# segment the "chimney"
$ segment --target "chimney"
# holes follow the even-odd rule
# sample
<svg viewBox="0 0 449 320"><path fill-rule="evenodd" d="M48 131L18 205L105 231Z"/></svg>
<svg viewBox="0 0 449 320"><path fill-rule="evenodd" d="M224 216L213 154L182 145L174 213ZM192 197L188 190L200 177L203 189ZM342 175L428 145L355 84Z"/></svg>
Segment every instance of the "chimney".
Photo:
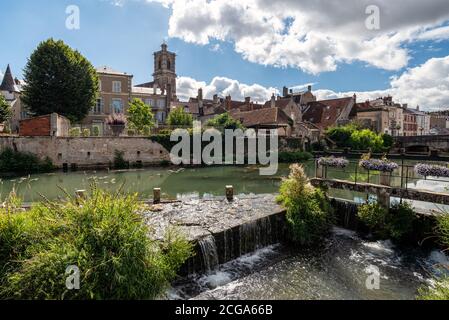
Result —
<svg viewBox="0 0 449 320"><path fill-rule="evenodd" d="M409 108L408 107L408 104L404 104L401 106L405 109Z"/></svg>
<svg viewBox="0 0 449 320"><path fill-rule="evenodd" d="M420 109L419 105L417 105L416 110L419 111L420 111Z"/></svg>
<svg viewBox="0 0 449 320"><path fill-rule="evenodd" d="M284 86L283 89L283 97L287 97L288 95L288 88Z"/></svg>
<svg viewBox="0 0 449 320"><path fill-rule="evenodd" d="M271 99L271 108L274 108L276 105L276 99L274 94L273 92Z"/></svg>
<svg viewBox="0 0 449 320"><path fill-rule="evenodd" d="M218 95L216 94L213 95L213 100L214 104L218 104Z"/></svg>
<svg viewBox="0 0 449 320"><path fill-rule="evenodd" d="M198 89L198 93L197 97L198 101L202 101L203 99L203 92L202 88L200 88Z"/></svg>
<svg viewBox="0 0 449 320"><path fill-rule="evenodd" d="M357 95L354 93L353 98L355 104L357 100Z"/></svg>
<svg viewBox="0 0 449 320"><path fill-rule="evenodd" d="M226 105L225 105L227 110L230 111L231 109L231 95L227 95L225 101Z"/></svg>
<svg viewBox="0 0 449 320"><path fill-rule="evenodd" d="M312 90L312 85L308 85L308 92L311 92Z"/></svg>

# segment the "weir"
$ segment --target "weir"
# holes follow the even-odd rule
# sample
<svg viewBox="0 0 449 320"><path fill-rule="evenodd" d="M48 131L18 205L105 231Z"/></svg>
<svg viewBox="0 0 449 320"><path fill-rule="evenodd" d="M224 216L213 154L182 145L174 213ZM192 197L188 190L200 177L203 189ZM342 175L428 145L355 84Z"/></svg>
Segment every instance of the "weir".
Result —
<svg viewBox="0 0 449 320"><path fill-rule="evenodd" d="M275 195L267 194L265 195L237 196L230 202L224 197L215 197L208 199L190 199L151 206L149 210L144 213L147 223L156 231L156 236L162 239L165 231L174 226L194 243L194 254L185 264L181 270L180 275L185 276L190 274L212 272L220 265L269 245L285 242L288 230L285 210L275 202ZM331 198L331 206L335 209L336 219L336 225L351 230L364 232L363 226L357 218L357 209L360 204L343 199ZM419 213L419 226L431 226L433 216ZM410 239L415 242L422 240L429 229L417 227L416 239Z"/></svg>

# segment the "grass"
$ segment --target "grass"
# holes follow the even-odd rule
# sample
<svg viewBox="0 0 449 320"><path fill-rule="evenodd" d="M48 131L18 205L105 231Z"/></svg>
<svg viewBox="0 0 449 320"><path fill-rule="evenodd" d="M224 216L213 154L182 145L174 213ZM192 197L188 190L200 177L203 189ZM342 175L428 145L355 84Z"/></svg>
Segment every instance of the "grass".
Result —
<svg viewBox="0 0 449 320"><path fill-rule="evenodd" d="M76 199L69 197L63 202L44 201L34 207L28 212L22 212L14 201L10 201L8 205L0 211L0 298L5 299L153 299L162 295L179 268L192 253L191 245L174 230L170 230L163 241L153 241L149 236L151 232L137 212L141 208L136 194L124 195L119 191L115 193L109 193L93 186L86 199ZM80 271L80 290L68 290L66 286L66 267L76 265Z"/></svg>

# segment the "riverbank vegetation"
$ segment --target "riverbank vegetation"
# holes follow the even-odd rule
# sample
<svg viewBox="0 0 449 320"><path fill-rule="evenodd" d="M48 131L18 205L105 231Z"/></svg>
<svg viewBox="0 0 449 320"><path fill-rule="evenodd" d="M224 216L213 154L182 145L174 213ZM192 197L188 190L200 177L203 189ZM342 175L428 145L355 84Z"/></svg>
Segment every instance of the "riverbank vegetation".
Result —
<svg viewBox="0 0 449 320"><path fill-rule="evenodd" d="M393 140L392 140L391 136L384 134L378 134L368 129L365 129L355 123L351 123L346 125L329 128L326 132L327 137L336 143L338 148L349 148L353 150L366 150L371 149L372 152L383 152L389 149L392 145Z"/></svg>
<svg viewBox="0 0 449 320"><path fill-rule="evenodd" d="M151 231L137 212L141 209L136 194L124 196L121 190L114 193L105 192L93 186L89 194L84 198L73 198L69 196L66 201L58 202L44 201L36 205L28 212L23 212L20 207L20 201L12 194L4 207L0 209L0 298L5 299L154 299L164 293L170 281L176 276L176 272L191 254L192 249L188 241L171 229L163 241L155 241L150 238ZM80 282L79 290L69 290L66 285L71 274L66 273L68 267L79 269Z"/></svg>
<svg viewBox="0 0 449 320"><path fill-rule="evenodd" d="M278 157L278 161L281 163L294 163L296 162L307 161L313 158L313 156L311 153L303 151L298 151L294 152L279 152Z"/></svg>
<svg viewBox="0 0 449 320"><path fill-rule="evenodd" d="M289 167L291 171L288 178L283 180L280 189L280 194L277 199L287 210L287 219L289 226L289 234L292 241L301 245L312 245L318 243L321 238L328 232L333 220L333 213L326 195L322 190L313 187L310 183L306 175L302 166L298 164L294 164Z"/></svg>
<svg viewBox="0 0 449 320"><path fill-rule="evenodd" d="M390 238L398 241L402 240L413 232L413 225L416 218L416 215L411 205L407 202L397 203L393 204L389 209L385 208L376 202L371 202L358 207L358 217L369 229L375 236L384 239Z"/></svg>
<svg viewBox="0 0 449 320"><path fill-rule="evenodd" d="M0 172L5 173L29 173L44 172L48 172L54 169L51 159L47 157L43 160L40 159L35 155L31 153L16 151L10 148L6 148L0 151Z"/></svg>
<svg viewBox="0 0 449 320"><path fill-rule="evenodd" d="M438 267L443 267L441 278L435 280L434 284L430 287L424 287L420 289L418 298L424 300L449 300L449 271L447 266L443 265ZM449 212L445 212L437 218L437 224L435 230L438 237L440 244L449 251Z"/></svg>

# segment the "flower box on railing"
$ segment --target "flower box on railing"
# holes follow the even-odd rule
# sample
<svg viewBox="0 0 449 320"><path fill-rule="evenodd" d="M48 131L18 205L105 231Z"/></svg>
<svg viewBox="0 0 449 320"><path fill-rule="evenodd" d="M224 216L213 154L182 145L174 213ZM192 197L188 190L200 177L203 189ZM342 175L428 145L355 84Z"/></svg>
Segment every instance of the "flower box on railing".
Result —
<svg viewBox="0 0 449 320"><path fill-rule="evenodd" d="M399 167L395 162L387 161L389 160L379 159L363 159L359 161L359 166L367 170L372 171L377 171L390 173L392 172Z"/></svg>
<svg viewBox="0 0 449 320"><path fill-rule="evenodd" d="M326 167L332 167L345 168L349 163L349 161L347 159L339 157L335 157L332 156L328 157L320 157L318 160L318 165Z"/></svg>
<svg viewBox="0 0 449 320"><path fill-rule="evenodd" d="M414 168L415 172L420 175L426 177L430 176L435 177L449 177L449 168L444 166L427 164L416 164Z"/></svg>

